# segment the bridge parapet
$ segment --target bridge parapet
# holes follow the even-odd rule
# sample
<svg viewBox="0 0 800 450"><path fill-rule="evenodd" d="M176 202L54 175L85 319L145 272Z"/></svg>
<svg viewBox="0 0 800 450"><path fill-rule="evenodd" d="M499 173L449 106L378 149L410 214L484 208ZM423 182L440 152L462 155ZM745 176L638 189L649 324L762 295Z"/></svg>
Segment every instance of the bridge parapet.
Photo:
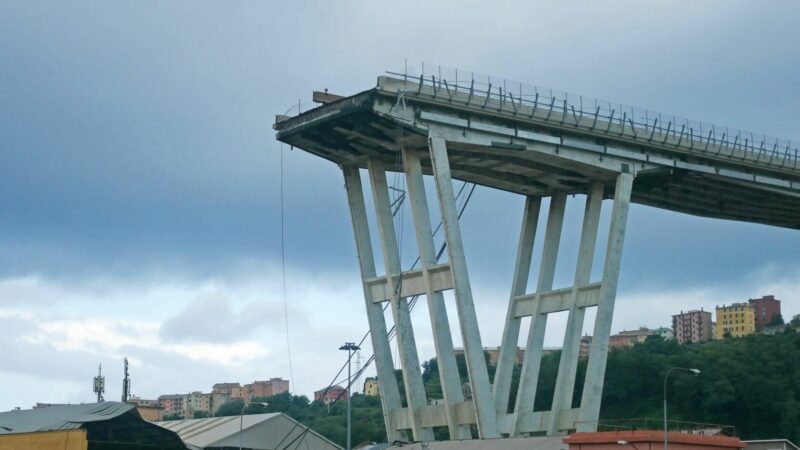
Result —
<svg viewBox="0 0 800 450"><path fill-rule="evenodd" d="M582 130L590 135L674 150L682 153L706 155L715 159L726 158L773 168L797 170L800 157L800 144L790 140L653 111L647 109L509 80L457 69L423 63L418 67L386 72L389 76L404 82L406 94L495 112L509 117L544 124L548 127L563 127L568 130Z"/></svg>

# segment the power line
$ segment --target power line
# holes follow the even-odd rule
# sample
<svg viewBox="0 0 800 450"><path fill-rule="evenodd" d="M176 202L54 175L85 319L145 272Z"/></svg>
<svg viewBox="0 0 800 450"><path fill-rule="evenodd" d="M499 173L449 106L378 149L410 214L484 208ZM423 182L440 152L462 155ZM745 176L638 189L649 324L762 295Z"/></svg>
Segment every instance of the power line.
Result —
<svg viewBox="0 0 800 450"><path fill-rule="evenodd" d="M455 197L457 201L462 200L457 208L459 209L458 218L461 218L475 190L477 185L473 183L464 182ZM286 450L294 443L300 440L295 448L299 446L310 429L307 425L304 430L296 437L290 441L283 447L280 446L296 428L301 423L297 422L281 441L276 445L275 449ZM350 390L352 383L352 379L358 379L375 359L374 352L348 383L346 391ZM347 360L333 378L333 381L322 391L325 392L338 383L339 377L346 368L350 362L352 355L349 355ZM442 256L446 247L446 239L441 245L439 250L436 255L436 261L438 262ZM419 295L414 295L409 302L409 311L411 311L417 302ZM392 326L387 335L390 340L393 339L396 333L396 327ZM432 233L434 237L444 224L441 220ZM370 334L368 330L360 341L358 347L362 345ZM329 404L334 404L342 398L344 390ZM413 270L419 262L421 257L417 257L410 270ZM471 188L465 198L462 195L469 184ZM383 307L384 312L388 306L388 301ZM394 213L396 214L399 208Z"/></svg>
<svg viewBox="0 0 800 450"><path fill-rule="evenodd" d="M295 380L293 374L292 358L290 340L289 319L287 298L286 279L285 246L285 225L284 202L284 144L281 142L280 151L280 218L281 256L282 278L282 288L286 341L290 378L290 383L291 391L294 392Z"/></svg>

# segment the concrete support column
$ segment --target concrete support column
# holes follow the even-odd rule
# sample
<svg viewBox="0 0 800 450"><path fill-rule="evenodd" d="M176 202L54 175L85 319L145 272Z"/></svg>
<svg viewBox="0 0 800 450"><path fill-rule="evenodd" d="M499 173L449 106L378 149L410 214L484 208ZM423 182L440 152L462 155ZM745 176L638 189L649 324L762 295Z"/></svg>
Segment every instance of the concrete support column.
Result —
<svg viewBox="0 0 800 450"><path fill-rule="evenodd" d="M358 167L350 166L343 166L343 172L345 181L349 207L354 234L361 275L368 320L377 373L377 380L380 391L388 442L408 439L407 433L403 430L397 430L393 414L402 408L398 385L395 377L390 345L387 333L387 328L381 304L372 302L369 295L366 280L376 278L376 271L373 251L368 224L362 185Z"/></svg>
<svg viewBox="0 0 800 450"><path fill-rule="evenodd" d="M406 150L400 139L400 145L407 182L409 202L414 222L417 243L420 255L420 264L427 288L426 295L437 358L438 368L446 410L450 438L454 440L471 438L471 434L468 426L459 424L454 405L464 400L445 303L442 293L434 291L429 271L437 262L429 211L420 160L416 151Z"/></svg>
<svg viewBox="0 0 800 450"><path fill-rule="evenodd" d="M534 244L541 204L541 197L528 196L526 199L516 258L508 309L493 386L495 405L498 415L506 414L508 410L511 383L517 354L517 346L520 330L521 319L515 316L515 297L526 294Z"/></svg>
<svg viewBox="0 0 800 450"><path fill-rule="evenodd" d="M422 426L421 410L427 403L407 299L400 296L400 286L402 282L400 257L397 243L385 170L382 164L371 160L368 165L379 232L384 258L387 281L393 292L390 302L393 315L405 388L410 420L414 439L420 441L433 441L433 430Z"/></svg>
<svg viewBox="0 0 800 450"><path fill-rule="evenodd" d="M536 306L537 311L532 315L531 322L515 405L515 421L511 431L512 436L519 434L519 426L523 423L532 415L534 405L543 350L544 338L547 321L547 314L539 314L540 303L537 297ZM566 195L562 193L555 193L551 198L545 234L545 239L536 293L540 294L552 290L566 204Z"/></svg>
<svg viewBox="0 0 800 450"><path fill-rule="evenodd" d="M478 430L480 438L499 438L496 414L477 320L461 234L445 140L432 128L429 139L431 158L443 222L454 287L457 309L475 410Z"/></svg>
<svg viewBox="0 0 800 450"><path fill-rule="evenodd" d="M591 185L586 201L575 278L571 296L571 306L567 323L564 342L562 349L548 428L548 435L554 435L560 432L560 415L562 411L571 409L575 384L580 345L581 334L583 327L586 308L578 307L578 291L589 284L597 239L597 235L604 191L604 184L596 182Z"/></svg>
<svg viewBox="0 0 800 450"><path fill-rule="evenodd" d="M593 340L588 363L581 403L581 408L578 421L577 432L596 431L600 409L602 392L607 359L608 347L620 268L633 180L634 176L630 173L620 173L617 178L614 195L614 200L599 301L596 315Z"/></svg>

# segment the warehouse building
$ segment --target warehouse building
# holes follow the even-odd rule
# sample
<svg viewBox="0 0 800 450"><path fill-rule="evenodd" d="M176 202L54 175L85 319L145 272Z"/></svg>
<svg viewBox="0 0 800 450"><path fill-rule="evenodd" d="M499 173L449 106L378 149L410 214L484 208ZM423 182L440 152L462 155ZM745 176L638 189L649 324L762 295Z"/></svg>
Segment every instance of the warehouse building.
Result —
<svg viewBox="0 0 800 450"><path fill-rule="evenodd" d="M341 447L281 412L268 414L259 414L157 422L158 425L178 434L188 446L194 450L220 450L224 449L267 450L282 448L297 448L305 450L341 450Z"/></svg>
<svg viewBox="0 0 800 450"><path fill-rule="evenodd" d="M22 410L0 413L0 450L124 450L157 448L161 450L185 450L186 447L177 434L142 419L134 405L115 402L104 402L87 404L51 406L28 410Z"/></svg>

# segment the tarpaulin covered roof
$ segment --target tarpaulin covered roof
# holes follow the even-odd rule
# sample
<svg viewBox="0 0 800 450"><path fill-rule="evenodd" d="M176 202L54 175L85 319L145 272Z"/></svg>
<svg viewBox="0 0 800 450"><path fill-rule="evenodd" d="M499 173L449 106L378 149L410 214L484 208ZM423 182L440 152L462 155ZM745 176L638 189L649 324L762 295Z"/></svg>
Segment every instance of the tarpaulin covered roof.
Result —
<svg viewBox="0 0 800 450"><path fill-rule="evenodd" d="M84 448L91 450L112 450L145 447L152 447L164 450L181 450L187 448L177 434L144 420L133 405L115 402L104 402L91 404L59 405L29 410L22 410L0 413L0 448L22 448L18 441L24 440L28 449L47 450L53 448L64 449L64 445L56 447L43 441L53 442L53 435L63 434L61 441L68 442L67 435L79 429L84 431L80 439Z"/></svg>
<svg viewBox="0 0 800 450"><path fill-rule="evenodd" d="M84 423L109 420L135 409L134 405L116 402L67 405L58 405L28 410L22 410L0 413L0 427L9 428L12 430L1 430L7 433L24 433L73 429L82 427Z"/></svg>

